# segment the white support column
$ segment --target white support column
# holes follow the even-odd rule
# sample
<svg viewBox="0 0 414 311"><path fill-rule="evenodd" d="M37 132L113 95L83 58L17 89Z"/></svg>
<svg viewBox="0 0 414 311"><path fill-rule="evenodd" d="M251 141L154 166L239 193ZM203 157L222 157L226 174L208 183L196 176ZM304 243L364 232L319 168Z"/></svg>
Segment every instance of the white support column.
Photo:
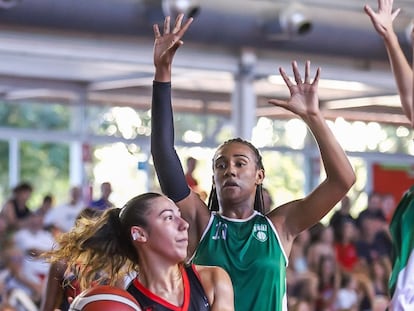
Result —
<svg viewBox="0 0 414 311"><path fill-rule="evenodd" d="M256 123L256 97L253 84L254 80L254 71L256 64L256 56L254 52L250 50L243 50L240 57L239 70L235 77L235 87L232 96L232 122L234 126L234 131L233 136L242 138L250 141L252 136L252 131Z"/></svg>
<svg viewBox="0 0 414 311"><path fill-rule="evenodd" d="M84 158L85 160L85 154L84 156L85 148L87 131L86 108L86 88L79 92L77 102L72 106L71 123L71 130L78 139L70 143L70 170L69 174L70 178L70 184L73 185L81 186L83 190L84 201L89 201L89 183Z"/></svg>
<svg viewBox="0 0 414 311"><path fill-rule="evenodd" d="M312 134L308 128L308 132L305 141L304 151L305 177L305 181L304 190L305 194L309 193L320 183L320 179L322 167L321 159L318 147L314 138Z"/></svg>
<svg viewBox="0 0 414 311"><path fill-rule="evenodd" d="M9 187L11 188L15 186L20 180L20 154L19 150L20 144L20 140L16 138L10 138L9 141Z"/></svg>
<svg viewBox="0 0 414 311"><path fill-rule="evenodd" d="M75 141L77 142L71 142L69 148L70 148L69 161L70 161L69 166L69 173L70 185L82 185L83 177L82 153L82 145L80 141Z"/></svg>

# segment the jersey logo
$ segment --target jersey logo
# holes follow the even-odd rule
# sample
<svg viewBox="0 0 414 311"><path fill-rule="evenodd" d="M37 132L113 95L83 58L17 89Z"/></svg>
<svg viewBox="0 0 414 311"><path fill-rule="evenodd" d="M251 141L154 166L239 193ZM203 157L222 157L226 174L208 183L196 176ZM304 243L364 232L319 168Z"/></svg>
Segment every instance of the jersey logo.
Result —
<svg viewBox="0 0 414 311"><path fill-rule="evenodd" d="M227 224L220 221L215 225L215 232L213 236L212 237L213 240L217 240L221 239L226 240L227 234Z"/></svg>
<svg viewBox="0 0 414 311"><path fill-rule="evenodd" d="M268 226L265 224L255 224L253 228L253 236L260 242L264 242L268 239L268 235L267 230L268 232Z"/></svg>

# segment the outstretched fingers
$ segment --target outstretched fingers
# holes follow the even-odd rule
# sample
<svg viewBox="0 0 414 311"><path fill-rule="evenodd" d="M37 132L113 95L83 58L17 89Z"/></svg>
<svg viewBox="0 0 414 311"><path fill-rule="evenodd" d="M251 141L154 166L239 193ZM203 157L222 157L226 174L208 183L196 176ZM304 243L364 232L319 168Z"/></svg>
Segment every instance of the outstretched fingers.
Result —
<svg viewBox="0 0 414 311"><path fill-rule="evenodd" d="M317 85L319 80L320 74L320 68L317 69L313 82L311 84L310 77L310 62L308 59L305 64L305 73L304 80L303 82L298 68L297 62L295 61L292 62L292 66L294 78L297 85L298 86L299 86L303 84L308 84ZM280 67L279 71L282 77L289 89L294 86L294 84L290 79L284 70L284 69Z"/></svg>
<svg viewBox="0 0 414 311"><path fill-rule="evenodd" d="M164 34L169 34L170 32L170 16L166 16L164 20L164 25L163 34L166 35Z"/></svg>
<svg viewBox="0 0 414 311"><path fill-rule="evenodd" d="M296 61L293 61L292 64L292 68L294 76L294 78L296 82L297 86L298 85L302 84L302 80L301 76L299 72L298 66Z"/></svg>
<svg viewBox="0 0 414 311"><path fill-rule="evenodd" d="M182 36L187 30L193 21L193 19L191 16L190 19L189 17L179 31L179 35Z"/></svg>
<svg viewBox="0 0 414 311"><path fill-rule="evenodd" d="M184 14L182 13L180 13L176 18L173 30L172 31L173 34L177 34L181 29L182 22L184 17Z"/></svg>
<svg viewBox="0 0 414 311"><path fill-rule="evenodd" d="M182 13L177 16L174 27L172 33L177 35L180 37L182 37L189 27L193 20L193 18L192 17L188 18L184 24L183 26L182 23L184 18L184 14Z"/></svg>
<svg viewBox="0 0 414 311"><path fill-rule="evenodd" d="M279 71L282 77L289 89L294 85L285 71L282 67L279 67Z"/></svg>
<svg viewBox="0 0 414 311"><path fill-rule="evenodd" d="M392 18L393 22L395 19L399 14L401 10L401 8L397 8L392 14Z"/></svg>
<svg viewBox="0 0 414 311"><path fill-rule="evenodd" d="M154 24L153 26L153 30L155 38L156 39L160 38L161 36L159 29L159 28L158 24Z"/></svg>
<svg viewBox="0 0 414 311"><path fill-rule="evenodd" d="M321 72L321 68L319 66L316 71L314 79L312 83L312 85L317 87L319 82Z"/></svg>

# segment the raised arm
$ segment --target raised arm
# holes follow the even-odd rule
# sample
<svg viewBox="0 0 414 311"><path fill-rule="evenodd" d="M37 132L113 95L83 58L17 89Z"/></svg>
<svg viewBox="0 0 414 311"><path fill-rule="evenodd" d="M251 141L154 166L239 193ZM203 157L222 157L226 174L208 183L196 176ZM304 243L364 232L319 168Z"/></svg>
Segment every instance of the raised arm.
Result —
<svg viewBox="0 0 414 311"><path fill-rule="evenodd" d="M413 110L413 102L412 104L413 94L412 69L404 54L398 41L398 38L393 27L393 22L399 13L400 9L393 10L393 0L378 0L378 10L376 13L369 5L365 5L364 9L366 13L370 18L373 25L378 34L383 38L387 52L391 68L392 69L399 93L403 111L413 126L414 125Z"/></svg>
<svg viewBox="0 0 414 311"><path fill-rule="evenodd" d="M326 179L306 197L300 200L293 201L277 208L268 215L281 235L282 242L286 250L290 252L291 244L294 237L302 231L312 226L320 220L344 197L355 181L355 175L352 167L345 153L330 130L319 109L319 102L317 93L318 83L320 75L319 67L313 82L310 81L310 62L307 60L305 68L305 77L303 82L295 61L292 64L293 71L296 84L291 81L283 69L281 67L280 72L290 92L290 98L286 101L274 99L270 99L269 103L286 109L298 115L307 125L313 134L319 147L322 160L326 173Z"/></svg>
<svg viewBox="0 0 414 311"><path fill-rule="evenodd" d="M183 43L181 39L193 20L191 19L187 20L182 27L183 16L182 14L177 17L174 28L170 31L170 19L168 16L164 22L163 34L161 34L158 25L154 25L155 42L154 43L154 58L155 74L153 86L153 91L151 117L152 118L151 151L155 168L163 193L173 200L181 210L182 216L190 225L189 230L189 254L193 253L201 237L203 231L208 222L209 216L208 210L204 203L197 194L192 192L187 184L182 166L174 146L174 132L173 115L171 99L171 72L172 62L176 51Z"/></svg>

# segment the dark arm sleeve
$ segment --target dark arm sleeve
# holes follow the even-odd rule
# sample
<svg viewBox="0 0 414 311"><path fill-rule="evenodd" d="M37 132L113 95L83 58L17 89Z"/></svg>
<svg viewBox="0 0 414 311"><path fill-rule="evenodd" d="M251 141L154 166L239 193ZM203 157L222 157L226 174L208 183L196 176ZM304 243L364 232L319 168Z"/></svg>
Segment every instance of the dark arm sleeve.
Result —
<svg viewBox="0 0 414 311"><path fill-rule="evenodd" d="M186 181L184 172L181 163L174 146L174 135L173 114L171 100L171 82L161 82L153 81L153 88L151 118L151 152L155 168L161 188L162 192L175 202L182 200L190 194L190 189Z"/></svg>

